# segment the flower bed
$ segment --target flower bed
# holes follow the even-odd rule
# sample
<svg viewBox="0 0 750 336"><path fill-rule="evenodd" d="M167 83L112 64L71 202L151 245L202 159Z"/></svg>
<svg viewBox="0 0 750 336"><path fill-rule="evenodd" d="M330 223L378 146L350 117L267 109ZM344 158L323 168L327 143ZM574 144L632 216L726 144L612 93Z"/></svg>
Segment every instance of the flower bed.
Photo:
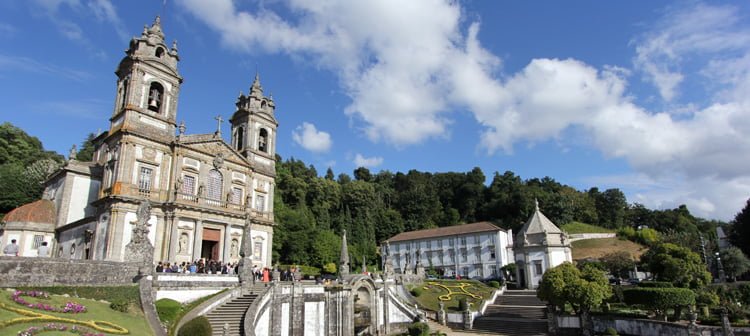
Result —
<svg viewBox="0 0 750 336"><path fill-rule="evenodd" d="M74 313L74 314L86 312L86 307L76 302L68 302L62 307L57 307L47 304L39 302L35 303L30 303L22 297L25 296L41 299L49 299L49 293L38 291L23 291L17 290L11 295L11 299L15 302L26 307L31 308L54 312L67 313Z"/></svg>
<svg viewBox="0 0 750 336"><path fill-rule="evenodd" d="M105 336L101 333L94 333L87 329L82 327L76 326L69 327L65 324L53 323L49 323L41 327L33 326L19 332L16 336L32 336L46 332L51 331L69 331L70 333L77 334L83 336Z"/></svg>

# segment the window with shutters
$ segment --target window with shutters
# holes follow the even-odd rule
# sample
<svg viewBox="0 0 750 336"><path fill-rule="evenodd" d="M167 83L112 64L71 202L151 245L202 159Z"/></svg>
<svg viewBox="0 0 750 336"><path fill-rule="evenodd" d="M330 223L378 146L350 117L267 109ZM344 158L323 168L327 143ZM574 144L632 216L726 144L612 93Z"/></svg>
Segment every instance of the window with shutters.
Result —
<svg viewBox="0 0 750 336"><path fill-rule="evenodd" d="M139 191L144 192L148 192L151 190L153 169L146 167L140 167L138 182Z"/></svg>
<svg viewBox="0 0 750 336"><path fill-rule="evenodd" d="M182 188L180 192L186 194L193 195L195 191L195 177L190 175L184 175L183 177L183 181Z"/></svg>
<svg viewBox="0 0 750 336"><path fill-rule="evenodd" d="M232 187L232 190L230 202L233 204L237 204L237 205L241 204L242 196L243 192L241 188L237 187Z"/></svg>
<svg viewBox="0 0 750 336"><path fill-rule="evenodd" d="M261 195L259 194L257 195L256 196L255 209L262 212L265 211L265 195Z"/></svg>
<svg viewBox="0 0 750 336"><path fill-rule="evenodd" d="M213 200L221 200L222 194L222 187L223 179L221 173L217 170L213 170L209 171L207 185L207 191L206 198Z"/></svg>

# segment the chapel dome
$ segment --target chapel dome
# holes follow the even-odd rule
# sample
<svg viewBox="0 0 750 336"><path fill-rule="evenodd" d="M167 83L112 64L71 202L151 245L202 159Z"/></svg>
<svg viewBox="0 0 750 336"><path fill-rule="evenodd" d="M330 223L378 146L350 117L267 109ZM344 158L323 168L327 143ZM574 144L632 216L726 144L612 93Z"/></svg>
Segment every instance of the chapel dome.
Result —
<svg viewBox="0 0 750 336"><path fill-rule="evenodd" d="M37 201L25 204L14 209L7 214L5 216L2 221L6 223L20 222L21 223L54 224L56 223L56 211L55 204L50 200L42 199Z"/></svg>

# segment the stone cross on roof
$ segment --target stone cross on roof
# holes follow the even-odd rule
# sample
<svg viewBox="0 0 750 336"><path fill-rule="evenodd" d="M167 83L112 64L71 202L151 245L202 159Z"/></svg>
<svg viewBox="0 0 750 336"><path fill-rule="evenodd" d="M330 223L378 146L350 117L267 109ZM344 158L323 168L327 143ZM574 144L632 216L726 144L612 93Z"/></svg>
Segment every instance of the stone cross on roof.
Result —
<svg viewBox="0 0 750 336"><path fill-rule="evenodd" d="M217 120L217 131L214 133L218 136L222 135L221 134L221 124L223 121L223 117L222 119L221 115L218 115L213 119Z"/></svg>

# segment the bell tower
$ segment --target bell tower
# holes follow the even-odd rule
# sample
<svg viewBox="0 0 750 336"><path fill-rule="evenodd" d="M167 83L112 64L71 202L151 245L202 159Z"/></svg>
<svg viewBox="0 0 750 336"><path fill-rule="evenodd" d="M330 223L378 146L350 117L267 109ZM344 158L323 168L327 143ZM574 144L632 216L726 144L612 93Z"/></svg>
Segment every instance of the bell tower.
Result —
<svg viewBox="0 0 750 336"><path fill-rule="evenodd" d="M271 96L265 97L263 93L258 74L257 73L247 96L241 93L237 99L236 106L236 110L230 120L232 127L232 139L231 146L245 157L250 158L254 155L264 157L273 161L275 156L275 147L276 131L278 123L274 116L275 110L275 104Z"/></svg>
<svg viewBox="0 0 750 336"><path fill-rule="evenodd" d="M167 47L161 25L158 15L150 27L144 26L141 36L132 38L125 56L121 61L115 73L117 77L117 93L113 114L111 120L110 134L120 129L133 130L140 130L149 134L159 136L164 136L166 140L175 135L177 104L180 86L183 80L177 69L179 59L176 41L173 41L171 48Z"/></svg>

